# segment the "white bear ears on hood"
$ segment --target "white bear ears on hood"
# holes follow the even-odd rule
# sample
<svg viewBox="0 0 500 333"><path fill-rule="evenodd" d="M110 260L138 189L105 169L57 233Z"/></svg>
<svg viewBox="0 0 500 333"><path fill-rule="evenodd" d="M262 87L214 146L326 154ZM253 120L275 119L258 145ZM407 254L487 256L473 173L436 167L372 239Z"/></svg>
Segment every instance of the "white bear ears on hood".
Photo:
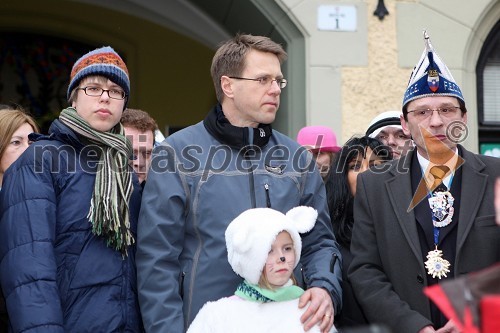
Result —
<svg viewBox="0 0 500 333"><path fill-rule="evenodd" d="M292 220L296 229L300 233L305 233L310 231L314 226L316 222L318 216L318 212L314 208L306 206L299 206L291 209L285 214L288 218Z"/></svg>
<svg viewBox="0 0 500 333"><path fill-rule="evenodd" d="M296 267L300 259L302 246L301 238L299 233L304 233L309 231L314 227L318 214L316 210L310 207L300 206L292 209L285 214L270 208L257 208L249 209L243 212L230 223L225 232L226 244L228 255L228 260L231 266L236 273L248 281L253 284L257 284L265 264L273 243L280 232L285 231L289 234L292 240L295 254L295 260L294 267Z"/></svg>

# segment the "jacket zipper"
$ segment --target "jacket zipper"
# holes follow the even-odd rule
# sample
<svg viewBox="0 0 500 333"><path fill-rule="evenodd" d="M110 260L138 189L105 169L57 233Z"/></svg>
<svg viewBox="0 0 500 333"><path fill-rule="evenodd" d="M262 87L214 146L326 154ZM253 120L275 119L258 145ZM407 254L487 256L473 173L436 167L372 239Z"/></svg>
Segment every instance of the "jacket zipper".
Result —
<svg viewBox="0 0 500 333"><path fill-rule="evenodd" d="M186 273L183 271L182 271L179 278L179 285L180 287L179 292L181 299L184 299L184 281Z"/></svg>
<svg viewBox="0 0 500 333"><path fill-rule="evenodd" d="M250 167L248 171L249 175L249 183L251 199L251 206L252 208L256 208L256 197L254 181L253 166L249 160L250 166ZM253 142L253 130L252 128L247 128L247 131L245 132L246 136L244 139L247 144L249 144ZM247 146L244 152L244 159L248 161L247 153L248 151L248 146Z"/></svg>
<svg viewBox="0 0 500 333"><path fill-rule="evenodd" d="M255 190L254 179L253 168L254 167L250 166L249 171L249 182L251 198L251 204L252 208L256 208L256 199Z"/></svg>
<svg viewBox="0 0 500 333"><path fill-rule="evenodd" d="M266 204L267 208L271 208L271 203L269 191L269 186L267 183L265 184L264 185L266 196Z"/></svg>
<svg viewBox="0 0 500 333"><path fill-rule="evenodd" d="M335 253L333 253L332 256L330 264L330 272L333 273L334 273L334 271L335 265L338 259L338 255Z"/></svg>

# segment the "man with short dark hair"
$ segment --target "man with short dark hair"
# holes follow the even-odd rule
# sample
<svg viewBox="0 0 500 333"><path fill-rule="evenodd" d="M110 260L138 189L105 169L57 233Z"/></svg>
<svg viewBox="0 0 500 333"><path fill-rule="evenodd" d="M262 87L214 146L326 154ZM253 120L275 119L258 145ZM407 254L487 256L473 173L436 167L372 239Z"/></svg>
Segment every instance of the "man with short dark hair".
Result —
<svg viewBox="0 0 500 333"><path fill-rule="evenodd" d="M144 186L151 161L151 156L155 141L155 133L158 129L158 126L156 122L147 112L136 109L127 108L123 113L121 121L125 131L125 134L132 144L133 150L133 158L129 161L138 177L140 183Z"/></svg>
<svg viewBox="0 0 500 333"><path fill-rule="evenodd" d="M224 234L229 222L248 208L269 207L284 212L298 205L312 206L320 213L315 228L303 236L303 249L297 279L304 280L307 290L300 299L299 307L307 307L302 319L305 330L319 324L321 331L327 331L333 326L333 316L341 307L340 270L340 255L335 242L328 214L323 182L311 156L293 140L270 128L279 106L281 91L288 84L281 71L281 64L287 56L282 47L266 37L247 35L238 35L222 44L213 58L211 71L219 102L202 122L175 133L167 138L163 145L156 149L143 197L138 234L138 285L142 314L147 332L181 332L186 330L202 306L207 302L233 295L242 280L231 268L228 262Z"/></svg>
<svg viewBox="0 0 500 333"><path fill-rule="evenodd" d="M354 223L351 247L353 258L348 275L356 295L369 321L386 324L395 332L416 333L459 333L455 323L444 316L423 293L423 288L457 276L482 269L500 260L500 228L495 228L493 197L495 180L500 174L500 159L474 154L459 144L467 119L467 111L462 93L445 64L441 60L430 43L429 36L425 33L425 50L411 77L403 102L403 113L400 119L404 133L412 137L416 148L400 159L392 162L386 173L365 172L358 177L354 211Z"/></svg>

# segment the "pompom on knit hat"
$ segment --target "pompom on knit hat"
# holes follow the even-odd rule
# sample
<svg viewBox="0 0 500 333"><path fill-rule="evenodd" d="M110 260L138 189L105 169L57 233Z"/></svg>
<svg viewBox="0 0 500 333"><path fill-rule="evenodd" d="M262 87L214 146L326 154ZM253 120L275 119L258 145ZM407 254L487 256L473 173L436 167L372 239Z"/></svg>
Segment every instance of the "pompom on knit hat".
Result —
<svg viewBox="0 0 500 333"><path fill-rule="evenodd" d="M109 79L121 87L124 91L127 97L130 95L130 83L128 70L122 58L110 47L106 46L94 50L84 55L77 60L73 66L70 76L70 81L67 92L67 99L69 100L72 90L76 88L82 79L88 76L103 76Z"/></svg>
<svg viewBox="0 0 500 333"><path fill-rule="evenodd" d="M400 117L402 113L399 111L386 111L374 117L370 123L368 128L365 134L371 138L376 138L379 133L385 128L389 126L394 127L398 127L396 128L402 129Z"/></svg>
<svg viewBox="0 0 500 333"><path fill-rule="evenodd" d="M315 225L318 214L314 208L303 206L292 208L292 209L285 214L270 208L256 208L247 210L242 213L231 222L226 230L225 235L226 243L228 254L228 260L234 272L248 281L253 284L258 284L261 275L268 256L269 251L278 234L283 231L287 231L290 235L293 242L295 257L295 261L294 268L299 263L302 246L301 238L299 233L304 233L310 231Z"/></svg>
<svg viewBox="0 0 500 333"><path fill-rule="evenodd" d="M328 152L338 152L341 148L337 144L337 140L336 135L333 130L328 127L324 126L307 126L298 131L297 138L297 142L308 149L317 149L321 151Z"/></svg>
<svg viewBox="0 0 500 333"><path fill-rule="evenodd" d="M424 29L424 37L425 49L419 61L413 70L410 78L409 83L404 95L403 104L403 109L410 102L416 99L431 96L448 96L455 97L465 102L460 88L457 84L448 68L435 51L430 42L430 38Z"/></svg>

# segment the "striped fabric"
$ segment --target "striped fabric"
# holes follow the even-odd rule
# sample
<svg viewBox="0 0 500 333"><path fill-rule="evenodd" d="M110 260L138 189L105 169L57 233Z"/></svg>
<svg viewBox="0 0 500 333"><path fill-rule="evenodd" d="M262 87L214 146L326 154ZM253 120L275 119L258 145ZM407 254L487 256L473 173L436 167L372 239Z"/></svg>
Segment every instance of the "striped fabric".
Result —
<svg viewBox="0 0 500 333"><path fill-rule="evenodd" d="M64 124L91 143L96 145L101 149L101 153L89 212L87 216L92 225L92 232L96 235L104 237L109 247L121 252L123 256L127 256L127 247L135 242L130 230L129 211L128 205L132 192L132 178L128 166L128 159L132 154L132 147L130 142L124 135L123 126L119 123L107 133L95 130L82 118L77 114L76 109L70 107L62 111L59 118Z"/></svg>

